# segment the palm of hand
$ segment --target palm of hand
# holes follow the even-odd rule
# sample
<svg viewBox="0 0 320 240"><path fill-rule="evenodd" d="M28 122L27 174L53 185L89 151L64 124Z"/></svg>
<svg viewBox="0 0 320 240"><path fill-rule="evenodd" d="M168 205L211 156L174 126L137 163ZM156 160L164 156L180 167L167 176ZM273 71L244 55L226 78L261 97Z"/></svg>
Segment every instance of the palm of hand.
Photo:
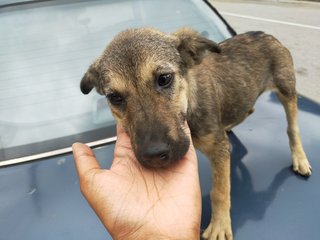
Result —
<svg viewBox="0 0 320 240"><path fill-rule="evenodd" d="M157 235L165 239L190 239L190 236L199 237L201 206L201 197L197 165L197 160L195 156L195 149L191 147L185 157L173 166L167 169L150 170L142 167L135 158L131 146L130 139L122 130L118 128L118 139L115 148L113 164L109 170L103 170L96 166L86 171L82 179L79 172L82 192L110 233L116 239L140 239ZM90 149L88 149L87 156L94 158Z"/></svg>

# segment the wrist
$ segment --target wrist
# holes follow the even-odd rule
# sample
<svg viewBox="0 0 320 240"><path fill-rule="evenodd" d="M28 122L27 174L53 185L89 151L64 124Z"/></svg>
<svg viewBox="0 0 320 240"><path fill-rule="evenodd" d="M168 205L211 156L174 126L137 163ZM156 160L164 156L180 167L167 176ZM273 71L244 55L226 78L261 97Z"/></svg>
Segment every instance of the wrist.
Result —
<svg viewBox="0 0 320 240"><path fill-rule="evenodd" d="M152 231L147 231L140 229L130 233L125 233L125 229L121 234L112 235L113 240L148 240L152 239L163 240L199 240L200 238L200 229L194 230L190 230L180 234L176 232L173 234L169 234L161 233L160 230L152 229Z"/></svg>

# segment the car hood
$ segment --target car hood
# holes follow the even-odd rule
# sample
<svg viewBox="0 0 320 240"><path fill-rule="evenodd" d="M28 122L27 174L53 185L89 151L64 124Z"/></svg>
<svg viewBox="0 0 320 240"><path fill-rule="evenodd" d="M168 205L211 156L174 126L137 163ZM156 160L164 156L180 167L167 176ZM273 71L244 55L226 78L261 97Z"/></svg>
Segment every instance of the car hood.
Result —
<svg viewBox="0 0 320 240"><path fill-rule="evenodd" d="M302 140L310 162L313 168L313 175L309 178L304 178L293 173L291 169L290 151L286 134L286 123L284 111L274 94L265 93L259 99L256 105L256 111L243 123L235 128L229 134L231 145L231 159L232 205L231 214L235 239L306 239L318 239L318 218L320 214L320 208L316 207L320 194L319 155L320 129L318 125L320 121L320 105L305 98L299 96L299 118ZM0 168L0 223L1 239L11 240L20 239L30 240L39 239L111 239L107 232L81 194L79 188L79 182L71 153L36 161ZM198 151L203 207L202 214L202 228L206 227L210 220L210 201L211 175L209 161ZM112 162L114 143L93 149L103 168L109 167Z"/></svg>

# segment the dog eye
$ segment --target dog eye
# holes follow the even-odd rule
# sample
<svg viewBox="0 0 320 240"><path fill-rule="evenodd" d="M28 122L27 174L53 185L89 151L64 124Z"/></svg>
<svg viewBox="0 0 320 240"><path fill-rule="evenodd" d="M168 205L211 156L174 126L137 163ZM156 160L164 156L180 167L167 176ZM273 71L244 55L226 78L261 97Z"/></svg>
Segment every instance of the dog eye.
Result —
<svg viewBox="0 0 320 240"><path fill-rule="evenodd" d="M158 76L157 83L159 87L165 88L170 86L173 80L173 74L169 73L167 74L162 74Z"/></svg>
<svg viewBox="0 0 320 240"><path fill-rule="evenodd" d="M123 102L124 101L122 96L117 93L111 93L106 96L110 102L111 104L116 105L121 105Z"/></svg>

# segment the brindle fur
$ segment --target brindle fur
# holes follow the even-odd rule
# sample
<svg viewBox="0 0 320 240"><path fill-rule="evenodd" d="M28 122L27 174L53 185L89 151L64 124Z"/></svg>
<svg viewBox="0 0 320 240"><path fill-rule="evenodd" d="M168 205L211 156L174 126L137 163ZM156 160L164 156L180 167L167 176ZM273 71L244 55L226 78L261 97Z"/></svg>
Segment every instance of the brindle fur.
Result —
<svg viewBox="0 0 320 240"><path fill-rule="evenodd" d="M288 134L292 156L293 170L302 175L311 176L311 168L302 146L297 123L297 96L295 88L295 75L291 56L288 50L275 38L262 32L250 32L236 36L219 44L207 39L191 29L181 29L171 35L152 29L144 28L126 30L115 37L103 53L90 67L81 82L81 91L87 95L94 86L100 94L107 95L114 92L123 99L122 104L116 106L110 103L111 110L118 122L122 124L130 136L137 159L146 167L165 167L181 158L187 151L189 142L183 128L185 120L188 122L195 146L208 156L211 161L214 187L211 194L213 212L211 222L202 235L207 239L232 239L230 212L230 152L227 131L244 120L252 111L256 100L265 90L274 90L285 108L288 124ZM167 73L175 74L173 82L168 88L162 88L157 85L157 75ZM157 153L164 148L168 150L166 157L157 156L149 158L144 155L146 150Z"/></svg>

